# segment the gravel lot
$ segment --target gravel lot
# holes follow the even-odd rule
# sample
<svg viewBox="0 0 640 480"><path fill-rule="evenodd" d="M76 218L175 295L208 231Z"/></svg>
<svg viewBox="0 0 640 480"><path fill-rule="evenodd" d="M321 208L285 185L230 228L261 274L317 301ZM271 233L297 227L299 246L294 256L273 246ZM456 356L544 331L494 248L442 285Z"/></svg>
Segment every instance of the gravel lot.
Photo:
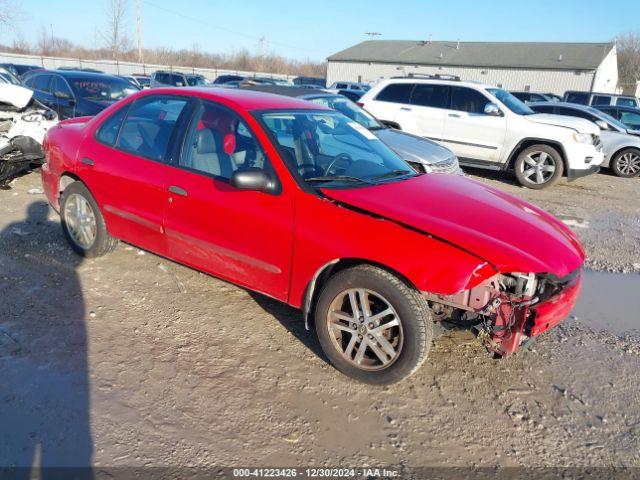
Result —
<svg viewBox="0 0 640 480"><path fill-rule="evenodd" d="M503 360L493 360L469 333L447 332L437 340L427 363L407 382L388 388L367 387L347 379L327 364L313 335L304 330L299 311L124 244L108 257L84 261L71 253L62 236L56 215L45 205L37 173L17 179L10 190L0 191L0 400L0 466L24 465L169 466L393 466L409 469L426 466L640 466L640 339L638 323L640 276L636 273L614 276L624 287L610 289L622 298L608 297L604 284L610 276L595 276L583 299L594 305L545 335L528 351ZM585 243L591 269L618 272L640 271L640 179L623 180L602 173L543 191L526 190L499 176L475 177L533 202L568 221Z"/></svg>

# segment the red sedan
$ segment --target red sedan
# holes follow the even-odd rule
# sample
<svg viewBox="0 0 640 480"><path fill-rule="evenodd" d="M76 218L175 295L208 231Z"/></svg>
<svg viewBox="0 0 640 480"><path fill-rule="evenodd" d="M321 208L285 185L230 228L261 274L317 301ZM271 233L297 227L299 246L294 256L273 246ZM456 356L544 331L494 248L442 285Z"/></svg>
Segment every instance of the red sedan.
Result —
<svg viewBox="0 0 640 480"><path fill-rule="evenodd" d="M50 204L60 212L62 227L71 246L81 256L94 257L113 251L119 239L302 309L305 323L312 319L324 353L339 370L364 382L390 384L412 374L426 358L433 338L433 322L446 318L477 329L490 350L502 356L515 352L523 341L557 324L570 312L579 292L584 253L574 234L556 219L536 207L481 183L455 175L416 173L375 136L340 113L301 100L250 91L181 88L148 90L136 93L93 117L64 121L49 131L45 141L46 162L41 173Z"/></svg>

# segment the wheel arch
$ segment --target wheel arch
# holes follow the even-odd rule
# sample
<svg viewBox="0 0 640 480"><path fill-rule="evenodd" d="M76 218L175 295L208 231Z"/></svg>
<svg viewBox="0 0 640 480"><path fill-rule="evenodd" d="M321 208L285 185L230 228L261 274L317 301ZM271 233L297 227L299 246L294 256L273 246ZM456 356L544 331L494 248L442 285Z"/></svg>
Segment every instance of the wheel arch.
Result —
<svg viewBox="0 0 640 480"><path fill-rule="evenodd" d="M639 153L640 155L640 146L631 145L631 146L627 145L625 146L621 146L617 148L615 152L612 153L609 157L609 168L611 168L611 164L614 158L622 152L626 150L633 150Z"/></svg>
<svg viewBox="0 0 640 480"><path fill-rule="evenodd" d="M355 257L347 257L343 258L337 258L330 261L321 266L315 273L306 286L303 300L302 311L306 329L309 330L309 317L315 306L319 292L321 291L324 284L334 275L340 271L359 265L371 265L391 273L397 277L409 287L417 290L416 286L403 274L383 264L367 259Z"/></svg>
<svg viewBox="0 0 640 480"><path fill-rule="evenodd" d="M523 139L514 147L509 155L506 165L506 169L513 169L515 161L520 153L526 149L534 145L545 145L553 148L557 150L563 162L564 170L563 176L565 176L569 168L567 157L564 147L560 142L544 138L528 137Z"/></svg>

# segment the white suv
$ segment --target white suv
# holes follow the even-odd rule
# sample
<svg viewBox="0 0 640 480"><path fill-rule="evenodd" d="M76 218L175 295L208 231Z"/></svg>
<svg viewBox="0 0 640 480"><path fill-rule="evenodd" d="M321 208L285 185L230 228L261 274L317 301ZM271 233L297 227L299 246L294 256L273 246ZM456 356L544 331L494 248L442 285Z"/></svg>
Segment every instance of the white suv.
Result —
<svg viewBox="0 0 640 480"><path fill-rule="evenodd" d="M583 119L547 114L537 114L522 102L503 89L472 82L414 77L383 80L366 93L358 103L384 123L410 133L438 141L455 152L461 165L498 170L513 168L520 185L539 190L556 183L565 172L569 180L597 172L603 159L599 128L595 124Z"/></svg>

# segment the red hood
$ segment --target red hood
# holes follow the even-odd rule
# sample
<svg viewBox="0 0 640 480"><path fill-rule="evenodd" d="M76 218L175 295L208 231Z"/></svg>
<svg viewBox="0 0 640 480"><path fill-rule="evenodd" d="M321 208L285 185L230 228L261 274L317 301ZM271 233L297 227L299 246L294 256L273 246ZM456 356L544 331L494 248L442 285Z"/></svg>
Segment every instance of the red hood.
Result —
<svg viewBox="0 0 640 480"><path fill-rule="evenodd" d="M449 242L489 262L502 272L548 273L562 277L581 266L584 260L584 252L576 237L566 226L549 214L534 206L515 197L476 181L456 175L426 174L406 180L368 187L348 189L322 189L325 195L336 200L404 224Z"/></svg>

